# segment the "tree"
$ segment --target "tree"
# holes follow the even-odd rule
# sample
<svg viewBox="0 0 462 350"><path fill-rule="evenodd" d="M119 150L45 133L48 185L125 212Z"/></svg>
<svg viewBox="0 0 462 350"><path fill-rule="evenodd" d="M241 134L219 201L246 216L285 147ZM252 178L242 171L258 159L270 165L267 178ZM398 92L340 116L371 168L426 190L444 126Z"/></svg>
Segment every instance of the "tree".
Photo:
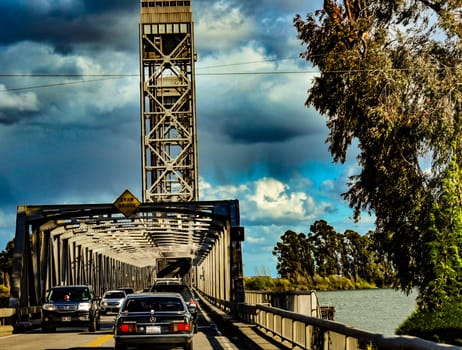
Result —
<svg viewBox="0 0 462 350"><path fill-rule="evenodd" d="M462 170L458 167L456 156L455 156L444 176L442 180L442 192L437 201L433 206L432 210L428 219L428 233L432 238L427 245L429 272L425 277L427 279L422 287L426 289L421 293L421 297L419 303L422 310L432 310L441 308L449 304L460 301L462 293L462 175Z"/></svg>
<svg viewBox="0 0 462 350"><path fill-rule="evenodd" d="M460 167L461 149L457 141L462 139L461 117L462 101L462 41L462 26L460 0L342 0L324 0L323 8L307 16L305 21L298 14L293 21L300 39L307 49L301 56L319 68L319 74L314 80L309 90L306 106L313 106L327 117L329 149L335 162L344 162L353 142L357 144L360 173L350 178L348 190L343 195L353 209L355 219L359 220L362 211L374 212L376 218L375 239L393 262L399 287L408 292L416 286L423 297L430 292L428 276L434 276L434 268L428 255L433 249L422 249L432 244L434 237L429 230L429 219L437 203L454 154ZM441 252L448 249L443 240L437 249ZM444 230L443 236L451 234Z"/></svg>
<svg viewBox="0 0 462 350"><path fill-rule="evenodd" d="M314 275L315 271L314 262L312 254L312 250L306 237L303 233L298 234L291 230L287 230L281 237L282 242L278 242L274 248L273 253L277 258L277 270L281 278L285 278L293 282L295 282L301 277L308 280Z"/></svg>
<svg viewBox="0 0 462 350"><path fill-rule="evenodd" d="M368 249L368 236L362 236L358 233L348 229L344 234L344 245L345 249L344 264L348 266L348 276L356 282L359 278L370 281L372 280L370 273L372 272L371 269L370 257L371 253Z"/></svg>
<svg viewBox="0 0 462 350"><path fill-rule="evenodd" d="M0 293L0 297L7 297L11 288L10 284L10 280L12 272L13 259L14 251L14 240L12 240L7 243L5 250L0 251L0 289L4 293ZM5 294L7 295L2 295Z"/></svg>
<svg viewBox="0 0 462 350"><path fill-rule="evenodd" d="M342 269L341 256L341 239L337 232L324 220L317 220L310 228L310 232L308 235L308 239L313 247L313 249L316 265L316 270L319 275L323 276L336 275L340 274Z"/></svg>

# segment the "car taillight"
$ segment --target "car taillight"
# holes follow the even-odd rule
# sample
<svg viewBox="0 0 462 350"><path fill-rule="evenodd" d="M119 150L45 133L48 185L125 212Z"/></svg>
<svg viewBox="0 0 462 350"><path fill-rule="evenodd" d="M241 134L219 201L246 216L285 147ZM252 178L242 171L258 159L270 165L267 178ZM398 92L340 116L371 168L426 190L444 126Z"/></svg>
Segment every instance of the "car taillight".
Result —
<svg viewBox="0 0 462 350"><path fill-rule="evenodd" d="M118 328L119 332L124 333L132 333L137 331L137 328L136 323L123 323L118 326Z"/></svg>
<svg viewBox="0 0 462 350"><path fill-rule="evenodd" d="M170 330L171 332L175 332L190 331L191 329L191 324L187 323L188 322L184 322L182 323L171 323L170 326Z"/></svg>

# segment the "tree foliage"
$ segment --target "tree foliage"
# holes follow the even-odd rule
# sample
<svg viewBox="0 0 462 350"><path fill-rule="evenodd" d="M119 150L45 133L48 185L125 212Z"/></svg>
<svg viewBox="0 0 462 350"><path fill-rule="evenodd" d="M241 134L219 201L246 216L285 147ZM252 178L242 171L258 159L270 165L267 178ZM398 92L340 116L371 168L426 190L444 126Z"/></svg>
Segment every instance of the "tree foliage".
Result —
<svg viewBox="0 0 462 350"><path fill-rule="evenodd" d="M348 191L343 195L354 211L354 217L359 221L362 210L372 212L376 215L376 241L389 256L396 269L399 286L406 292L417 286L423 294L427 292L428 278L434 267L430 264L429 249L425 249L435 238L429 227L429 218L439 200L450 163L455 154L459 166L461 149L457 142L462 139L461 125L462 89L461 42L462 28L460 0L392 0L388 1L368 0L324 0L322 9L308 15L304 21L298 14L294 20L299 39L307 47L301 56L320 69L310 88L306 104L313 107L326 116L329 135L327 140L334 162L344 162L353 142L357 143L359 153L357 157L360 173L350 178ZM449 231L439 232L445 237Z"/></svg>
<svg viewBox="0 0 462 350"><path fill-rule="evenodd" d="M360 235L356 232L348 230L343 234L338 233L325 220L320 220L311 225L308 236L302 233L298 234L290 230L285 232L281 237L281 242L277 243L273 250L273 254L277 257L277 271L281 278L290 281L292 285L318 289L330 289L329 279L334 279L331 284L339 288L355 288L355 286L383 286L393 280L393 271L382 262L387 260L375 250L374 242L369 235Z"/></svg>
<svg viewBox="0 0 462 350"><path fill-rule="evenodd" d="M314 261L312 253L312 249L310 249L308 241L303 233L298 234L293 231L289 230L282 235L280 243L279 241L274 249L273 254L278 256L278 262L276 267L279 274L282 278L294 281L303 277L309 279L314 273Z"/></svg>
<svg viewBox="0 0 462 350"><path fill-rule="evenodd" d="M420 308L425 311L435 310L462 301L462 205L462 171L459 167L456 154L452 160L442 180L442 191L432 208L428 220L428 231L429 239L425 249L428 256L427 265L427 273L423 282L419 302Z"/></svg>
<svg viewBox="0 0 462 350"><path fill-rule="evenodd" d="M0 251L0 308L8 304L8 299L10 291L11 286L10 285L10 281L12 272L14 249L14 240L12 240L7 243L5 250Z"/></svg>

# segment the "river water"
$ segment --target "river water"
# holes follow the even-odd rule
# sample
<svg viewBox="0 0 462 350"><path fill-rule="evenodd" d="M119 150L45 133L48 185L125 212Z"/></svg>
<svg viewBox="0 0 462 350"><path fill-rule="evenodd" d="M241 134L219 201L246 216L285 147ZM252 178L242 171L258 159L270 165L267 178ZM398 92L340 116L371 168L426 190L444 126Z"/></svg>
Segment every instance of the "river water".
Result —
<svg viewBox="0 0 462 350"><path fill-rule="evenodd" d="M402 292L391 289L366 289L364 290L319 291L316 292L321 306L334 306L336 311L336 321L360 329L389 336L395 335L395 329L414 311L416 304L415 299L418 293L413 293L409 296Z"/></svg>

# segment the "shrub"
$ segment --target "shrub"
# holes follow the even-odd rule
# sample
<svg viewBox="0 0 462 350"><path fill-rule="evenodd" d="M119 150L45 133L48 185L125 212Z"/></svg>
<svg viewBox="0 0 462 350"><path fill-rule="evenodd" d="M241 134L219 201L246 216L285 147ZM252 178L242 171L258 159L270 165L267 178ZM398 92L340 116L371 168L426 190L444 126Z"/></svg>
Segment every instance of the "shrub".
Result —
<svg viewBox="0 0 462 350"><path fill-rule="evenodd" d="M275 279L275 290L278 291L287 291L292 290L292 286L291 282L287 279L283 278L277 278L279 279Z"/></svg>
<svg viewBox="0 0 462 350"><path fill-rule="evenodd" d="M376 288L376 285L374 283L370 283L364 280L360 279L356 281L355 284L354 283L356 289L371 289Z"/></svg>
<svg viewBox="0 0 462 350"><path fill-rule="evenodd" d="M331 289L330 286L330 282L328 277L323 277L318 275L314 277L314 289L319 290L327 290Z"/></svg>
<svg viewBox="0 0 462 350"><path fill-rule="evenodd" d="M254 277L245 277L244 280L244 288L248 290L270 291L275 289L274 288L274 280L269 276L258 276Z"/></svg>
<svg viewBox="0 0 462 350"><path fill-rule="evenodd" d="M330 289L341 290L353 289L356 287L355 286L352 280L344 276L337 275L334 275L330 276Z"/></svg>
<svg viewBox="0 0 462 350"><path fill-rule="evenodd" d="M454 303L448 303L438 310L427 311L417 310L406 319L399 327L396 331L396 334L403 335L407 335L419 337L430 341L461 346L462 344L462 302L456 302Z"/></svg>

